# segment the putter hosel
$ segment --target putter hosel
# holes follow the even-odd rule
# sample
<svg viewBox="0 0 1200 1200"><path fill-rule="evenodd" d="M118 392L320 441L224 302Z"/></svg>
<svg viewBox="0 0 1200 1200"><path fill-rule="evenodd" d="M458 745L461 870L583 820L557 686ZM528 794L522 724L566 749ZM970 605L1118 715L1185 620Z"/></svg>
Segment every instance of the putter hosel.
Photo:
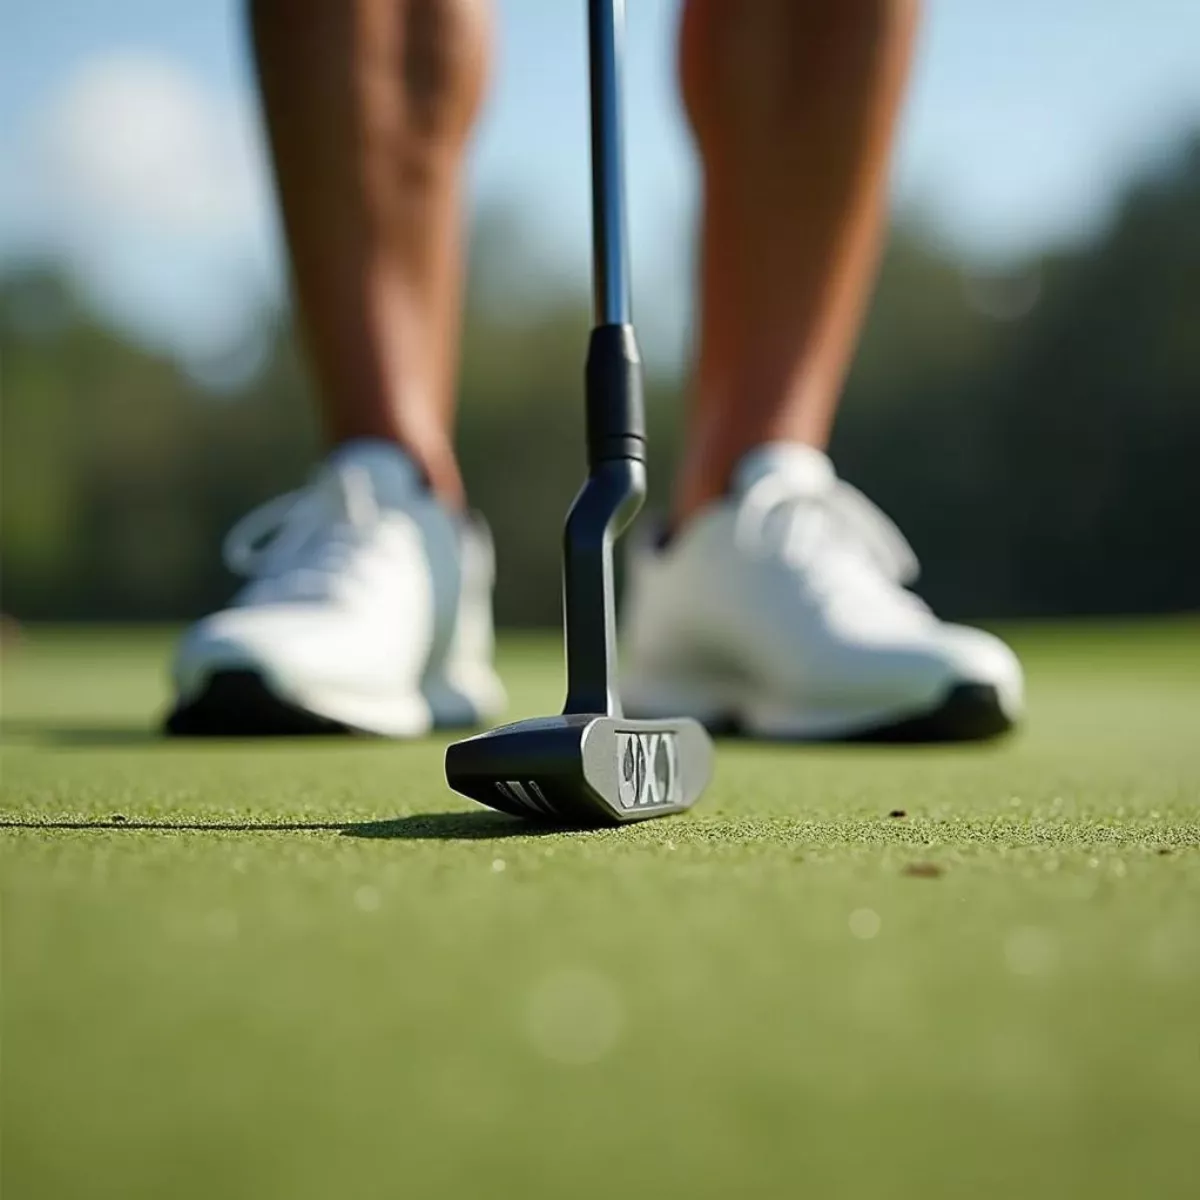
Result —
<svg viewBox="0 0 1200 1200"><path fill-rule="evenodd" d="M586 413L589 474L568 515L564 533L564 610L568 691L564 712L621 715L616 680L615 591L612 544L638 513L646 492L644 414L639 356L634 331L629 325L600 325L592 331L586 368Z"/></svg>
<svg viewBox="0 0 1200 1200"><path fill-rule="evenodd" d="M636 458L614 458L596 464L574 502L567 517L563 542L564 616L568 688L563 713L620 716L622 712L616 679L617 664L613 543L640 509L646 490L645 465Z"/></svg>

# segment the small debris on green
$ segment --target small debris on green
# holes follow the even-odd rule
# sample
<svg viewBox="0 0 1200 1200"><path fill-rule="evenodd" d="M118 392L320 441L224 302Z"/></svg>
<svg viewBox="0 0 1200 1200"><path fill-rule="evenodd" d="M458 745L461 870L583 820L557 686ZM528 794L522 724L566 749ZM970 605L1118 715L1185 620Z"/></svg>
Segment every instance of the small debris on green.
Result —
<svg viewBox="0 0 1200 1200"><path fill-rule="evenodd" d="M907 864L902 870L903 875L916 878L936 878L944 874L944 869L937 864L930 862L916 862Z"/></svg>

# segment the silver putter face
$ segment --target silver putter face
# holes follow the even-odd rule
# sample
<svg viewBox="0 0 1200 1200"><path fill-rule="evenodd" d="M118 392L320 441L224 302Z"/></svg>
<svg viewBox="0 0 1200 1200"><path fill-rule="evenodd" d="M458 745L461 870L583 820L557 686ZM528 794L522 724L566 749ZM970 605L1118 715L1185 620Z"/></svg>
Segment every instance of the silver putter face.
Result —
<svg viewBox="0 0 1200 1200"><path fill-rule="evenodd" d="M449 746L446 758L446 777L453 790L501 811L528 819L571 825L618 824L681 812L693 806L711 777L713 761L712 745L704 728L689 718L645 722L599 715L568 715L519 721Z"/></svg>

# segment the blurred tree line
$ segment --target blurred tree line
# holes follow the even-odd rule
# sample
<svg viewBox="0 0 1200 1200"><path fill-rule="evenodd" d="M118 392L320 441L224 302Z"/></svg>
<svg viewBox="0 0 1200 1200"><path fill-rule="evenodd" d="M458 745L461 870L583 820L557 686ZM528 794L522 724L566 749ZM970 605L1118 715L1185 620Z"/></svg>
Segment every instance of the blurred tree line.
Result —
<svg viewBox="0 0 1200 1200"><path fill-rule="evenodd" d="M1162 611L1197 607L1200 589L1200 136L1169 165L1133 183L1109 229L1089 245L1047 255L989 278L968 271L918 225L901 223L893 232L875 304L851 379L833 450L841 471L895 516L925 563L922 592L945 615L973 616ZM3 502L0 553L3 610L25 619L147 619L192 616L221 603L233 586L219 562L222 533L247 508L300 482L318 452L318 435L298 351L285 320L268 321L261 361L244 381L218 395L175 363L131 343L88 310L55 272L31 267L0 277L0 482ZM460 449L472 497L492 521L499 548L498 614L506 624L553 623L559 618L558 545L562 515L582 476L581 369L589 320L587 294L527 278L517 234L502 214L491 214L476 229L461 394ZM654 504L662 505L681 436L684 381L655 372L648 380Z"/></svg>

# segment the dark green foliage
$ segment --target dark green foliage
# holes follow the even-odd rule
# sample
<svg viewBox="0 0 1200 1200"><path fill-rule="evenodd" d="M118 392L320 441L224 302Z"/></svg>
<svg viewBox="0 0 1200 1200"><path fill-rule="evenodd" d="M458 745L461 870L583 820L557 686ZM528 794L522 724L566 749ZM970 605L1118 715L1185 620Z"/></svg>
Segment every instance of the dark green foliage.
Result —
<svg viewBox="0 0 1200 1200"><path fill-rule="evenodd" d="M835 439L835 456L843 473L887 508L909 535L927 568L923 591L946 614L1035 614L1176 610L1200 606L1200 555L1196 554L1200 479L1200 141L1169 167L1133 186L1110 229L1094 243L1015 267L999 280L974 279L929 237L903 225L895 233ZM216 399L173 365L129 344L103 326L53 277L32 269L0 281L4 608L20 616L140 618L195 614L219 602L231 588L217 557L221 533L244 509L301 481L319 446L308 391L289 330L281 320L265 328L266 365L247 385ZM499 615L506 623L553 624L559 616L558 550L561 520L582 474L581 384L588 323L588 298L565 284L548 284L518 229L501 212L478 225L462 382L461 452L474 502L489 514L500 548ZM653 505L664 505L681 429L681 383L656 376L648 380Z"/></svg>

